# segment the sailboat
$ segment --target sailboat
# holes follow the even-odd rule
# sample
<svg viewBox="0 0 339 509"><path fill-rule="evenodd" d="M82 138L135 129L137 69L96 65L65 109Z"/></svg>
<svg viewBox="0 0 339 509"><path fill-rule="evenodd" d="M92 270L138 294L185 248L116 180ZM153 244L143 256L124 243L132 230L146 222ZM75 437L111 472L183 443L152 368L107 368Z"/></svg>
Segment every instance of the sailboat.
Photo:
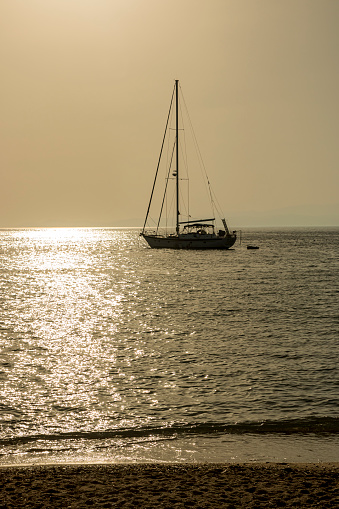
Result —
<svg viewBox="0 0 339 509"><path fill-rule="evenodd" d="M200 250L209 249L228 249L232 247L236 240L236 231L230 231L227 225L225 218L221 219L223 227L219 229L215 225L216 217L211 217L207 219L192 219L189 211L185 208L186 213L181 214L180 210L182 206L181 186L184 180L189 180L183 174L181 177L181 166L179 169L179 149L180 145L179 134L182 128L179 124L179 80L175 80L167 121L154 181L143 228L140 234L145 240L151 248L186 249ZM165 141L169 127L169 121L174 108L173 103L175 101L175 137L165 184L164 196L160 208L160 212L155 230L150 231L147 225L156 184ZM175 187L175 210L172 228L166 225L165 231L162 230L160 225L164 207L166 195L168 191L168 185L170 181L174 181ZM206 174L212 207L212 214L214 211L214 202L209 181ZM175 167L173 171L171 169L173 159L175 159Z"/></svg>

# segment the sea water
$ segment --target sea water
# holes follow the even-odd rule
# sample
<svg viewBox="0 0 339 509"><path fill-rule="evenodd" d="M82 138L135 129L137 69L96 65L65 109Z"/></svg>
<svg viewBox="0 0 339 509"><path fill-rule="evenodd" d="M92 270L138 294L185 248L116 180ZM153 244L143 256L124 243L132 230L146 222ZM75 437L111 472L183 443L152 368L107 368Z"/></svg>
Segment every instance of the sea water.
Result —
<svg viewBox="0 0 339 509"><path fill-rule="evenodd" d="M1 345L0 368L1 400L0 463L165 461L339 461L338 335L339 313L339 229L245 229L233 249L226 251L195 251L151 250L144 242L137 229L84 229L0 229L0 327ZM247 244L258 245L258 250L246 250Z"/></svg>

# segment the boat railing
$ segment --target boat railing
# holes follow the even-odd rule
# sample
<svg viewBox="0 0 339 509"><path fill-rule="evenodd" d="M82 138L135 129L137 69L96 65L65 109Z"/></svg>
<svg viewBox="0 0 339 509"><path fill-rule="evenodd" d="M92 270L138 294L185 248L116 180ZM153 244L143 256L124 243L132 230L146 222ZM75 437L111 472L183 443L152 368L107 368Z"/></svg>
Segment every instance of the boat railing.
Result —
<svg viewBox="0 0 339 509"><path fill-rule="evenodd" d="M158 230L150 229L146 229L141 232L141 235L145 236L149 236L162 238L170 236L175 236L175 230L173 229L169 230L169 229L164 228L162 229L156 229Z"/></svg>

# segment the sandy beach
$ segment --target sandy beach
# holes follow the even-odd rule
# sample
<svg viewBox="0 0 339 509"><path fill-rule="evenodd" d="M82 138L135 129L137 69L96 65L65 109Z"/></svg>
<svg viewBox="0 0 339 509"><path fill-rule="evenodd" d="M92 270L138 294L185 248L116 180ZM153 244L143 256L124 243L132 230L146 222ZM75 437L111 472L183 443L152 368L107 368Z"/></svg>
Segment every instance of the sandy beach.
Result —
<svg viewBox="0 0 339 509"><path fill-rule="evenodd" d="M330 508L339 507L339 487L338 483L339 463L315 464L270 464L133 464L12 466L0 468L1 485L0 508L80 508L84 507L163 508L271 508L285 507L304 508Z"/></svg>

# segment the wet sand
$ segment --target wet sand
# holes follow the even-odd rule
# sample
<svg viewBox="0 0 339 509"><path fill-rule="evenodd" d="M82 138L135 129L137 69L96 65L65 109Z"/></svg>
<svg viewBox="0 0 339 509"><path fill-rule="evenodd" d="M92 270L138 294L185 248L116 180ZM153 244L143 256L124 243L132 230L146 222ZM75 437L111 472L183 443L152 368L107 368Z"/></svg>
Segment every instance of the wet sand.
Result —
<svg viewBox="0 0 339 509"><path fill-rule="evenodd" d="M0 509L15 508L76 508L91 507L108 508L112 507L133 508L202 508L278 508L282 507L295 508L330 508L339 507L339 463L315 464L152 464L52 465L0 467Z"/></svg>

